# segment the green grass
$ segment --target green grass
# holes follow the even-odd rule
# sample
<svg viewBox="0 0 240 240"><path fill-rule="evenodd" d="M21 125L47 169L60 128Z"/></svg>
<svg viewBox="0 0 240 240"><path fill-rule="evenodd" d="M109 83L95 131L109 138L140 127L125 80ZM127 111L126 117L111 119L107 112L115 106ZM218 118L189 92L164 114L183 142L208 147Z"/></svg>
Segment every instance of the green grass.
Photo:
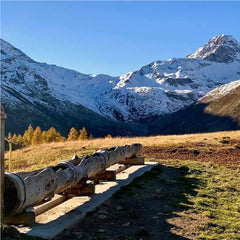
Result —
<svg viewBox="0 0 240 240"><path fill-rule="evenodd" d="M240 240L240 169L231 169L221 166L216 166L210 163L202 163L193 161L167 160L161 160L162 164L179 169L180 175L177 182L179 191L178 193L171 192L170 188L171 182L168 182L168 179L162 179L165 185L169 185L169 194L173 196L177 193L176 200L172 205L173 214L180 215L189 220L189 224L195 224L197 230L196 235L196 239L203 240ZM162 174L161 173L161 165L151 171L136 179L129 185L124 187L113 196L118 197L124 197L126 194L131 196L135 194L138 189L142 187L139 180L147 182ZM157 196L159 200L166 201L160 192Z"/></svg>
<svg viewBox="0 0 240 240"><path fill-rule="evenodd" d="M185 162L181 161L167 161L167 164L173 166L180 166L184 169L183 164L189 168L185 168L185 174L180 179L180 184L185 184L185 188L183 188L182 193L185 199L178 199L177 206L180 211L190 218L191 217L198 219L204 219L204 224L198 227L198 232L197 233L198 239L205 240L240 240L240 170L238 169L234 170L223 167L217 167L211 164L205 163L200 163L189 161ZM195 194L187 190L189 183L195 185L194 189Z"/></svg>

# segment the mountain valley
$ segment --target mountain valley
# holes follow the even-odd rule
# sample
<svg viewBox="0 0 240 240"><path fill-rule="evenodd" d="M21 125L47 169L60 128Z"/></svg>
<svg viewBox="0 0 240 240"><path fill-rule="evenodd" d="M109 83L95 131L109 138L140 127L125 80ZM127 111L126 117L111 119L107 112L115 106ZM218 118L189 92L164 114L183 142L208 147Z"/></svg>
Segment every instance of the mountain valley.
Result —
<svg viewBox="0 0 240 240"><path fill-rule="evenodd" d="M158 61L149 64L136 71L117 77L101 74L97 75L85 74L64 68L34 61L21 51L5 41L1 39L1 80L2 102L8 117L6 129L12 132L21 133L30 123L34 126L39 125L43 130L54 125L62 134L67 134L72 125L78 129L84 126L95 136L104 136L109 133L121 136L164 134L238 129L240 124L239 107L240 51L240 43L229 35L214 36L209 42L195 52L183 58Z"/></svg>

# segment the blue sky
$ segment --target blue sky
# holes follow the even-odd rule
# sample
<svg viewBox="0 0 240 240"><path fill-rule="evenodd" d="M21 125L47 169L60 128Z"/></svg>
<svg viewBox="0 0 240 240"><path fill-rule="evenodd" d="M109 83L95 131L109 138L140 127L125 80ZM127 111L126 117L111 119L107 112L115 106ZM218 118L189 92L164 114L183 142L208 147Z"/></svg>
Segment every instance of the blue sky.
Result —
<svg viewBox="0 0 240 240"><path fill-rule="evenodd" d="M156 60L162 60L174 57L183 57L192 52L207 42L211 37L225 33L231 35L240 42L240 2L131 2L28 2L6 2L1 2L1 37L15 46L37 61L54 64L76 70L83 73L102 73L117 76L137 69Z"/></svg>

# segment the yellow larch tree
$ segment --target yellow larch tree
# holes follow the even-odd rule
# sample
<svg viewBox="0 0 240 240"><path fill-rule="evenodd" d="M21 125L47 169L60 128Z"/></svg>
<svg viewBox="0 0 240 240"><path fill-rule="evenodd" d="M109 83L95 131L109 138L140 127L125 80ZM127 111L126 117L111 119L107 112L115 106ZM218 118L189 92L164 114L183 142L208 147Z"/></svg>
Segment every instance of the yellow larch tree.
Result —
<svg viewBox="0 0 240 240"><path fill-rule="evenodd" d="M70 131L68 135L67 141L73 141L78 140L79 135L77 130L73 127L70 129Z"/></svg>
<svg viewBox="0 0 240 240"><path fill-rule="evenodd" d="M64 141L65 139L65 138L61 136L61 134L57 131L56 130L54 127L50 127L47 131L43 131L42 136L43 142L47 143L52 142Z"/></svg>
<svg viewBox="0 0 240 240"><path fill-rule="evenodd" d="M78 139L81 140L87 140L88 139L87 132L86 128L84 127L78 132L80 132L79 137Z"/></svg>
<svg viewBox="0 0 240 240"><path fill-rule="evenodd" d="M23 144L26 146L30 145L32 140L34 130L32 126L30 125L29 125L27 130L24 132L23 139Z"/></svg>
<svg viewBox="0 0 240 240"><path fill-rule="evenodd" d="M21 134L18 134L17 139L17 145L21 147L23 144L23 138Z"/></svg>
<svg viewBox="0 0 240 240"><path fill-rule="evenodd" d="M37 127L36 128L33 134L33 136L31 142L32 145L36 145L42 143L42 132L40 127L39 126Z"/></svg>

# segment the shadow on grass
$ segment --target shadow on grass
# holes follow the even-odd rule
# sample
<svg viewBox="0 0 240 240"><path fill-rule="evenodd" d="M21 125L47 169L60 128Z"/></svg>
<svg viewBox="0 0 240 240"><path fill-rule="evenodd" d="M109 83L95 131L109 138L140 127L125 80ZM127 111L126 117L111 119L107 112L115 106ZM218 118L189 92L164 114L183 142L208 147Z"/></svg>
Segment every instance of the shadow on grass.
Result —
<svg viewBox="0 0 240 240"><path fill-rule="evenodd" d="M197 194L196 189L203 184L200 180L188 176L189 171L188 167L184 166L179 168L173 167L169 167L162 165L158 165L150 171L135 179L128 185L122 188L96 210L87 215L83 220L76 224L74 227L60 235L55 239L63 240L67 239L76 240L80 239L89 240L97 239L98 240L161 240L178 239L180 240L193 239L180 236L176 227L167 220L176 217L175 213L189 208L192 204L188 199L189 195L194 196ZM51 224L62 220L70 216L65 215L54 221ZM176 229L175 233L172 231L172 227ZM27 239L26 235L21 239ZM86 207L87 203L82 206Z"/></svg>
<svg viewBox="0 0 240 240"><path fill-rule="evenodd" d="M123 238L113 238L116 239L139 239L139 233L141 236L141 230L144 234L141 239L155 240L166 239L192 239L190 238L186 238L172 232L171 229L176 227L168 222L168 220L176 216L175 212L186 210L194 204L188 200L188 195L195 196L197 195L196 189L204 183L195 178L188 177L189 171L188 167L184 166L179 168L163 166L164 165L158 165L152 169L152 170L137 178L129 185L121 188L118 192L115 193L111 200L112 203L123 207L123 211L120 212L119 219L123 219L130 223L131 227L124 230L125 235L129 237Z"/></svg>

